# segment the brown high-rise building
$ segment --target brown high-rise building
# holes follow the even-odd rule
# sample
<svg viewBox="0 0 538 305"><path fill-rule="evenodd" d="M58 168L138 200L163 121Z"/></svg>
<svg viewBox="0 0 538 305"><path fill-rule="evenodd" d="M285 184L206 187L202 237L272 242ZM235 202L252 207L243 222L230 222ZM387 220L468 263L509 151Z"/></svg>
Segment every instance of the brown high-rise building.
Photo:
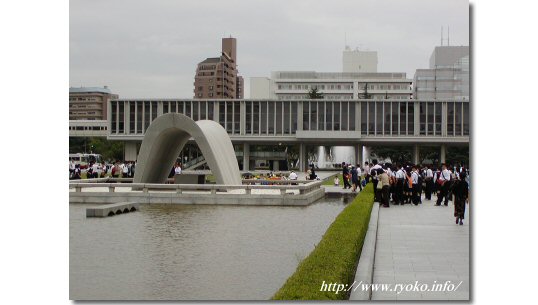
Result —
<svg viewBox="0 0 538 305"><path fill-rule="evenodd" d="M198 64L194 84L194 98L217 98L238 99L243 98L243 78L238 75L236 56L236 47L237 43L235 38L222 38L222 49L220 57L208 58Z"/></svg>

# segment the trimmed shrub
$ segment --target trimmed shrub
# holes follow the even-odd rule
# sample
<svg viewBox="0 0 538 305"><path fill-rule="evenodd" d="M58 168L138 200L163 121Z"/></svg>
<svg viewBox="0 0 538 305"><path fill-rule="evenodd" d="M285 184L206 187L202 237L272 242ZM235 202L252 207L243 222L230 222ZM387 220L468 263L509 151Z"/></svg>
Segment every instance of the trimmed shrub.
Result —
<svg viewBox="0 0 538 305"><path fill-rule="evenodd" d="M373 186L370 182L341 213L336 218L313 251L299 265L295 272L275 294L272 299L277 300L336 300L349 298L349 291L342 291L337 294L333 291L320 291L323 282L327 284L336 283L351 285L354 279L359 258L368 228L370 216L374 200Z"/></svg>

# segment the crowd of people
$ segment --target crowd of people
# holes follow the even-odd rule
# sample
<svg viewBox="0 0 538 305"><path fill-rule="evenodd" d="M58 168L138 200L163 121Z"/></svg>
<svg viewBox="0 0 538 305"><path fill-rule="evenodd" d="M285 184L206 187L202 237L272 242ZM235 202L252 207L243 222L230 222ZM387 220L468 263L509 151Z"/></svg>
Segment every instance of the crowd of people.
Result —
<svg viewBox="0 0 538 305"><path fill-rule="evenodd" d="M397 205L412 204L417 205L422 204L422 194L424 193L425 200L432 201L432 194L436 194L435 206L448 206L449 201L454 201L454 215L457 224L463 225L465 206L469 199L469 170L462 166L449 167L445 163L439 168L426 165L421 166L410 164L379 164L375 159L370 163L366 161L362 169L359 164L353 166L344 162L342 166L343 188L356 192L358 187L360 191L368 182L372 182L374 189L374 200L386 208L390 207L390 203ZM339 181L335 179L335 185L339 185Z"/></svg>
<svg viewBox="0 0 538 305"><path fill-rule="evenodd" d="M94 178L102 178L106 177L121 178L133 178L135 173L136 166L136 162L129 161L123 162L117 161L113 163L108 164L104 162L101 163L97 162L91 162L83 169L80 164L75 163L74 161L70 161L69 166L69 179L71 180L82 179L82 173L85 172L87 179Z"/></svg>

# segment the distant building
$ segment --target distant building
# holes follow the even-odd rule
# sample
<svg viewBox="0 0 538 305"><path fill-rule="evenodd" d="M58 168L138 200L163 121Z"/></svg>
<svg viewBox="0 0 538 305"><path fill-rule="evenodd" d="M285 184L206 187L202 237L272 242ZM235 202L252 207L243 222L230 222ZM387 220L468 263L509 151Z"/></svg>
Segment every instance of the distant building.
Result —
<svg viewBox="0 0 538 305"><path fill-rule="evenodd" d="M271 78L263 77L255 77L251 78L250 89L250 98L257 99L299 100L308 98L308 93L312 88L317 88L319 92L323 93L323 99L328 100L353 100L363 98L366 85L368 93L372 99L392 99L405 100L412 99L412 80L407 78L405 73L376 73L330 72L300 71L276 71L272 73Z"/></svg>
<svg viewBox="0 0 538 305"><path fill-rule="evenodd" d="M469 46L436 46L430 58L429 65L429 69L417 69L414 78L414 95L415 99L451 99L462 100L469 99Z"/></svg>
<svg viewBox="0 0 538 305"><path fill-rule="evenodd" d="M243 98L243 78L238 75L237 64L237 47L236 38L222 38L222 49L220 57L208 58L198 64L194 84L194 98L204 99L205 98L217 98L238 99Z"/></svg>
<svg viewBox="0 0 538 305"><path fill-rule="evenodd" d="M347 46L343 52L343 65L342 72L377 72L378 58L377 51L361 51L357 49L352 50Z"/></svg>
<svg viewBox="0 0 538 305"><path fill-rule="evenodd" d="M102 87L69 87L69 120L107 120L107 105L109 100L118 99L118 95L112 93L110 89L106 86Z"/></svg>

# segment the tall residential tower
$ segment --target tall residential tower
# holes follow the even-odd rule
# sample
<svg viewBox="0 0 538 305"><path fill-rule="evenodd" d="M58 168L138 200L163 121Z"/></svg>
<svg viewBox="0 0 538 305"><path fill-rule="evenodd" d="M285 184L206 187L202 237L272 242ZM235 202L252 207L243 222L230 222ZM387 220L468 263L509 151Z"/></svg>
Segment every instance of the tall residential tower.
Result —
<svg viewBox="0 0 538 305"><path fill-rule="evenodd" d="M237 43L235 38L222 38L222 49L220 57L208 58L198 64L194 84L194 98L202 99L207 98L215 98L238 99L243 98L243 78L238 75L237 64Z"/></svg>

